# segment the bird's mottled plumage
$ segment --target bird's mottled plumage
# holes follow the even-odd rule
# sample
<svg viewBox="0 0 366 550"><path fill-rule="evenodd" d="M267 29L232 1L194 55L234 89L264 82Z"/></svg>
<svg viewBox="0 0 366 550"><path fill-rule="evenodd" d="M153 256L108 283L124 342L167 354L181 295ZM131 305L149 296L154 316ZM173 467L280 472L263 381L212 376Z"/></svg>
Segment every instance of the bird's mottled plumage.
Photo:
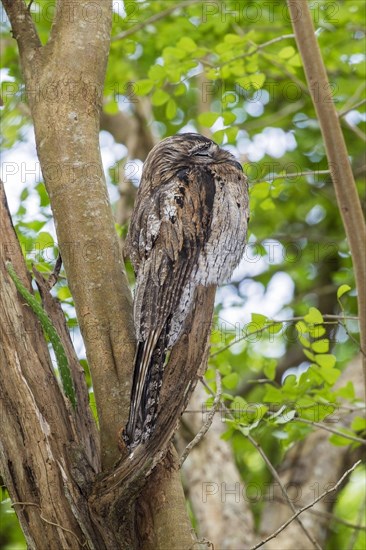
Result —
<svg viewBox="0 0 366 550"><path fill-rule="evenodd" d="M185 321L192 307L196 286L203 285L220 284L229 279L242 256L245 244L248 218L248 198L247 181L240 165L230 153L202 135L190 133L167 138L153 148L146 160L126 243L126 252L131 259L136 275L136 287L134 303L134 316L137 344L129 420L124 433L124 439L130 449L149 438L154 428L166 352L174 345L186 327Z"/></svg>

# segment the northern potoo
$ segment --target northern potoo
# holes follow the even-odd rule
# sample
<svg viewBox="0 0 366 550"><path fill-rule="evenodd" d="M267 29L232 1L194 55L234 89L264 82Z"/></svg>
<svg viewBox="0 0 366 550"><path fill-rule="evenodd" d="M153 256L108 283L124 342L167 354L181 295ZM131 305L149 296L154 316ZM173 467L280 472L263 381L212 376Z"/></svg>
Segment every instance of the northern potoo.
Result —
<svg viewBox="0 0 366 550"><path fill-rule="evenodd" d="M146 159L126 242L126 251L132 262L136 275L136 286L134 302L134 318L137 342L129 419L124 432L124 440L130 449L147 440L154 429L166 353L176 342L185 328L185 321L193 305L196 286L218 285L229 279L242 256L246 239L248 216L248 196L247 181L241 166L230 152L222 149L214 142L199 134L187 133L167 138L153 148Z"/></svg>

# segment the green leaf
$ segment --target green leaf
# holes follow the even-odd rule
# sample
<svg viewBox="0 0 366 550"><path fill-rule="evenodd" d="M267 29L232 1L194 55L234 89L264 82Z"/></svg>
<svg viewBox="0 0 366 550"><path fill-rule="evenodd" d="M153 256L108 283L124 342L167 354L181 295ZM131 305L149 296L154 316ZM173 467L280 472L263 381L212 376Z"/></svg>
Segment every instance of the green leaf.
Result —
<svg viewBox="0 0 366 550"><path fill-rule="evenodd" d="M345 386L344 386L340 388L336 391L336 395L341 397L345 399L353 400L355 397L355 391L353 383L350 381L348 381Z"/></svg>
<svg viewBox="0 0 366 550"><path fill-rule="evenodd" d="M271 380L274 380L275 376L276 368L276 362L269 362L265 364L263 371L266 377Z"/></svg>
<svg viewBox="0 0 366 550"><path fill-rule="evenodd" d="M57 294L58 298L62 301L66 300L72 297L69 287L65 286L58 288Z"/></svg>
<svg viewBox="0 0 366 550"><path fill-rule="evenodd" d="M318 340L312 343L311 346L314 352L319 353L325 353L329 351L329 340L327 339L320 339L322 340Z"/></svg>
<svg viewBox="0 0 366 550"><path fill-rule="evenodd" d="M137 80L136 85L134 90L137 96L144 96L148 94L152 89L154 85L154 82L150 79L143 79L138 81Z"/></svg>
<svg viewBox="0 0 366 550"><path fill-rule="evenodd" d="M227 138L229 142L235 142L239 129L237 126L232 126L230 127L225 129L225 131Z"/></svg>
<svg viewBox="0 0 366 550"><path fill-rule="evenodd" d="M276 418L274 423L277 424L285 424L289 422L294 418L296 414L296 410L286 410L286 411L277 417Z"/></svg>
<svg viewBox="0 0 366 550"><path fill-rule="evenodd" d="M228 363L221 363L218 368L219 371L222 376L223 376L227 375L231 373L232 369L231 365Z"/></svg>
<svg viewBox="0 0 366 550"><path fill-rule="evenodd" d="M320 366L328 368L332 368L335 366L336 362L336 358L334 355L330 354L322 354L320 355L315 355L315 360Z"/></svg>
<svg viewBox="0 0 366 550"><path fill-rule="evenodd" d="M160 65L154 65L149 69L148 74L149 78L155 81L159 82L163 81L166 75L166 72L164 67Z"/></svg>
<svg viewBox="0 0 366 550"><path fill-rule="evenodd" d="M220 115L219 113L203 112L205 113L201 113L198 117L198 120L199 124L205 127L211 127L216 121Z"/></svg>
<svg viewBox="0 0 366 550"><path fill-rule="evenodd" d="M113 115L118 113L119 109L118 103L114 99L108 102L103 105L103 111L107 114Z"/></svg>
<svg viewBox="0 0 366 550"><path fill-rule="evenodd" d="M298 338L299 340L302 345L307 348L310 348L310 341L306 338L302 336L299 333Z"/></svg>
<svg viewBox="0 0 366 550"><path fill-rule="evenodd" d="M355 417L352 422L351 425L352 430L357 431L362 431L366 430L366 418L362 417Z"/></svg>
<svg viewBox="0 0 366 550"><path fill-rule="evenodd" d="M180 83L175 86L173 94L176 96L180 96L186 94L187 90L186 86L182 83Z"/></svg>
<svg viewBox="0 0 366 550"><path fill-rule="evenodd" d="M326 333L326 331L323 325L312 325L308 327L309 334L310 334L312 338L316 339L321 337L322 336Z"/></svg>
<svg viewBox="0 0 366 550"><path fill-rule="evenodd" d="M263 395L263 400L264 402L273 403L282 403L285 399L284 395L283 395L282 391L275 387L270 384L265 384L265 389L266 391L264 397Z"/></svg>
<svg viewBox="0 0 366 550"><path fill-rule="evenodd" d="M260 199L262 199L266 198L269 194L270 188L270 183L266 182L261 182L257 184L252 188L251 192L251 196Z"/></svg>
<svg viewBox="0 0 366 550"><path fill-rule="evenodd" d="M320 367L316 365L312 365L312 369L328 384L332 386L337 380L341 374L339 370L329 367Z"/></svg>
<svg viewBox="0 0 366 550"><path fill-rule="evenodd" d="M40 231L40 230L46 223L46 221L42 221L34 220L35 221L27 222L19 222L18 226L23 227L32 230L36 232Z"/></svg>
<svg viewBox="0 0 366 550"><path fill-rule="evenodd" d="M280 332L283 326L284 325L280 322L279 322L272 324L269 328L270 333L272 334L276 334Z"/></svg>
<svg viewBox="0 0 366 550"><path fill-rule="evenodd" d="M156 90L155 90L152 96L152 104L155 106L160 106L166 103L170 98L169 94L163 90L162 89L158 89Z"/></svg>
<svg viewBox="0 0 366 550"><path fill-rule="evenodd" d="M302 321L298 321L295 326L297 331L299 335L302 335L308 333L308 328L306 324Z"/></svg>
<svg viewBox="0 0 366 550"><path fill-rule="evenodd" d="M237 79L237 83L243 88L247 90L252 89L250 88L261 89L266 79L266 75L263 73L257 73L255 74L251 74L244 77L240 78Z"/></svg>
<svg viewBox="0 0 366 550"><path fill-rule="evenodd" d="M305 321L308 323L315 324L319 324L323 323L323 317L321 313L318 309L314 307L310 307L308 314L304 316Z"/></svg>
<svg viewBox="0 0 366 550"><path fill-rule="evenodd" d="M43 181L36 186L36 189L40 199L40 206L43 207L48 206L49 202L49 197L44 184Z"/></svg>
<svg viewBox="0 0 366 550"><path fill-rule="evenodd" d="M266 211L270 210L274 210L276 207L272 199L272 198L269 197L260 203L260 207L264 210Z"/></svg>
<svg viewBox="0 0 366 550"><path fill-rule="evenodd" d="M228 106L229 103L235 103L236 101L236 97L235 93L229 92L227 92L224 96L222 101L224 106Z"/></svg>
<svg viewBox="0 0 366 550"><path fill-rule="evenodd" d="M351 289L350 285L344 284L340 286L337 291L337 296L338 300L346 293L350 291Z"/></svg>
<svg viewBox="0 0 366 550"><path fill-rule="evenodd" d="M29 195L29 191L28 188L24 188L21 193L20 196L20 200L23 201L27 199Z"/></svg>
<svg viewBox="0 0 366 550"><path fill-rule="evenodd" d="M293 56L296 52L294 48L292 46L288 46L283 48L282 48L278 54L281 59L288 59Z"/></svg>
<svg viewBox="0 0 366 550"><path fill-rule="evenodd" d="M35 243L36 247L42 250L46 248L53 247L54 245L54 241L53 236L46 232L40 232L37 236Z"/></svg>
<svg viewBox="0 0 366 550"><path fill-rule="evenodd" d="M168 119L168 120L172 120L175 116L177 111L177 107L176 103L173 99L169 99L169 100L166 105L166 115Z"/></svg>
<svg viewBox="0 0 366 550"><path fill-rule="evenodd" d="M222 130L218 130L213 133L212 138L215 141L219 144L221 144L223 141L226 134L226 130L224 129L220 129Z"/></svg>
<svg viewBox="0 0 366 550"><path fill-rule="evenodd" d="M194 40L189 37L185 36L187 37L183 37L177 42L177 47L181 48L185 51L189 53L195 52L197 48L197 44L194 41Z"/></svg>
<svg viewBox="0 0 366 550"><path fill-rule="evenodd" d="M267 323L268 322L268 318L264 315L256 313L252 313L251 316L251 323L253 323L257 326L256 330L263 328Z"/></svg>
<svg viewBox="0 0 366 550"><path fill-rule="evenodd" d="M236 121L236 115L233 113L229 111L225 111L227 112L224 112L222 116L223 116L224 123L225 125L229 125Z"/></svg>
<svg viewBox="0 0 366 550"><path fill-rule="evenodd" d="M235 389L238 383L239 377L237 373L235 372L233 372L222 378L222 385L228 389Z"/></svg>
<svg viewBox="0 0 366 550"><path fill-rule="evenodd" d="M315 355L306 349L303 348L303 352L310 361L315 361Z"/></svg>
<svg viewBox="0 0 366 550"><path fill-rule="evenodd" d="M352 443L354 443L349 438L340 436L336 434L332 434L329 439L329 440L333 445L338 446L348 446ZM351 430L344 428L338 428L338 430L346 435L354 436L354 434Z"/></svg>

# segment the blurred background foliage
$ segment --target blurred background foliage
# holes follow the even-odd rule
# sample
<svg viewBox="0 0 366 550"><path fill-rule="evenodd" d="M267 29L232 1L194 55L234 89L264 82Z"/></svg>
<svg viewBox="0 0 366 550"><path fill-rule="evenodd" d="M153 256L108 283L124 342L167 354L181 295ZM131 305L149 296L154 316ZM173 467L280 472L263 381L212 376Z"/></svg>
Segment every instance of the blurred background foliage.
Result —
<svg viewBox="0 0 366 550"><path fill-rule="evenodd" d="M225 436L232 442L236 461L245 482L263 486L271 479L255 448L246 439L248 432L258 440L276 467L281 463L286 451L315 428L304 420L320 422L336 409L353 407L361 411L341 435L331 434L333 444L355 448L358 444L347 436L365 437L364 404L351 380L333 387L353 356L359 352L356 300L351 258L329 173L320 131L292 33L291 23L285 2L245 1L207 2L188 0L177 3L145 0L112 2L114 11L111 48L104 90L83 89L82 93L103 93L101 147L111 200L116 214L116 228L123 237L145 155L155 141L182 131L199 131L232 151L241 161L250 185L251 215L247 252L232 281L218 291L207 380L215 391L215 370L221 373L226 406L232 411ZM52 271L57 254L56 237L48 198L35 154L32 124L15 44L3 13L1 29L2 61L2 123L3 177L16 229L27 260L45 273ZM319 1L310 4L317 35L330 82L329 97L338 110L360 196L364 200L366 117L365 112L365 3L359 0ZM335 514L360 524L359 510L366 496L360 488L366 470L360 466L336 499ZM93 396L92 386L66 276L63 272L54 291L62 303ZM0 548L15 549L25 547L4 487L0 515ZM365 531L354 533L348 526L330 522L329 548L365 549ZM54 11L53 1L36 1L30 9L44 44L48 39ZM253 508L259 523L263 502L253 502ZM50 103L57 89L49 89ZM85 19L98 15L91 10ZM128 263L130 282L134 277Z"/></svg>

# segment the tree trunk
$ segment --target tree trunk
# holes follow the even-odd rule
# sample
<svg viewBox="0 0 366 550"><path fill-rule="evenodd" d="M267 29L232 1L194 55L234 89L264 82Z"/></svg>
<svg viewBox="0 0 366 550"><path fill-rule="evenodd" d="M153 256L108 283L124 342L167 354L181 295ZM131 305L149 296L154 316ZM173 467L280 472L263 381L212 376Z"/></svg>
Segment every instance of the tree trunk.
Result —
<svg viewBox="0 0 366 550"><path fill-rule="evenodd" d="M131 299L107 194L99 147L99 121L104 78L109 47L112 12L110 0L102 0L92 3L99 15L86 25L83 17L88 1L58 2L49 41L42 47L29 12L23 0L3 0L4 5L18 43L27 96L35 128L37 150L55 221L58 241L74 302L92 376L100 428L100 445L88 406L87 391L78 366L54 304L44 296L44 304L67 350L78 395L78 404L75 413L60 390L53 373L46 343L35 315L18 295L5 267L8 255L24 283L29 285L24 262L7 212L2 218L7 227L2 233L5 253L1 259L2 306L7 315L2 318L1 400L6 422L2 423L1 445L2 449L1 470L30 548L59 548L126 548L141 547L134 531L139 531L145 548L191 548L193 541L174 451L167 452L179 418L195 385L198 371L204 368L207 354L201 354L209 339L215 287L198 290L195 310L191 314L191 332L184 335L172 351L163 386L155 436L135 454L133 459L121 456L119 434L127 419L134 350L134 334ZM86 444L86 425L90 428L90 443Z"/></svg>

